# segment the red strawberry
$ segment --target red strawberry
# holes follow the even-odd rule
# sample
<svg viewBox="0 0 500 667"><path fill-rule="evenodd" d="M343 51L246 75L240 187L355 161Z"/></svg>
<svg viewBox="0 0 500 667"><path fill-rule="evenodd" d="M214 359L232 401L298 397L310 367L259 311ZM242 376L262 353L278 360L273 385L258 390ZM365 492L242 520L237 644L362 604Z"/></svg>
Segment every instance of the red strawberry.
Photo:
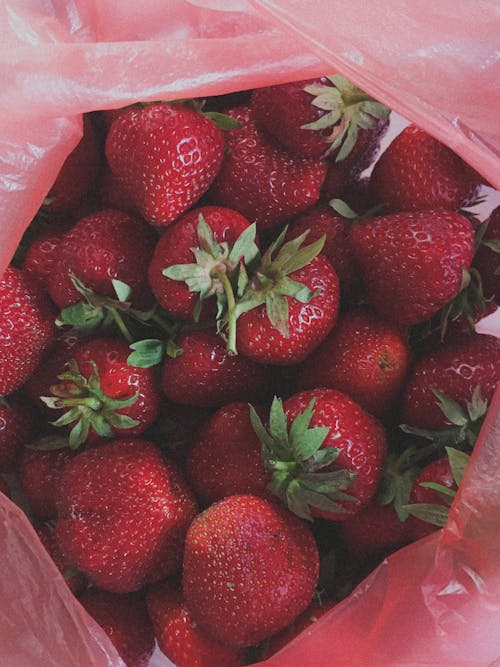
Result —
<svg viewBox="0 0 500 667"><path fill-rule="evenodd" d="M151 442L143 440L118 440L104 446L84 451L73 458L65 467L61 477L58 501L58 518L56 533L61 549L71 563L88 576L97 586L113 592L131 592L174 573L180 567L185 533L197 510L195 500L175 465L166 459Z"/></svg>
<svg viewBox="0 0 500 667"><path fill-rule="evenodd" d="M388 412L397 400L405 382L411 358L410 349L403 331L365 310L356 310L341 315L336 326L328 337L300 366L297 373L297 385L299 389L312 389L316 387L328 387L340 390L348 395L370 413L378 415Z"/></svg>
<svg viewBox="0 0 500 667"><path fill-rule="evenodd" d="M481 177L450 149L417 127L410 125L401 132L384 152L374 167L371 179L371 185L374 196L379 202L384 203L390 212L442 208L457 210L473 202L481 182Z"/></svg>
<svg viewBox="0 0 500 667"><path fill-rule="evenodd" d="M286 510L264 499L250 495L238 495L229 497L216 503L196 517L187 532L183 569L183 589L186 602L196 622L217 639L232 646L247 646L255 644L283 629L303 611L311 601L318 575L319 565L318 551L314 539L306 526Z"/></svg>
<svg viewBox="0 0 500 667"><path fill-rule="evenodd" d="M0 477L0 492L9 498L11 497L10 492L10 490L6 483L4 479Z"/></svg>
<svg viewBox="0 0 500 667"><path fill-rule="evenodd" d="M151 368L140 368L129 366L127 362L130 351L128 344L120 339L99 337L82 341L73 351L73 357L66 365L66 370L53 380L53 384L50 388L51 395L41 398L50 407L63 412L54 425L61 426L71 425L72 429L69 438L70 446L75 447L89 439L95 440L97 436L111 437L113 435L137 435L144 432L157 418L159 411L159 390L156 383L154 372Z"/></svg>
<svg viewBox="0 0 500 667"><path fill-rule="evenodd" d="M89 614L102 628L108 636L127 667L147 667L154 650L154 633L146 608L144 596L136 593L122 594L116 594L94 588L90 588L79 596L79 601Z"/></svg>
<svg viewBox="0 0 500 667"><path fill-rule="evenodd" d="M355 256L360 265L369 299L382 317L403 324L415 324L429 319L458 294L462 286L464 273L470 267L474 251L474 231L470 221L457 213L443 209L400 213L357 222L351 230L351 241Z"/></svg>
<svg viewBox="0 0 500 667"><path fill-rule="evenodd" d="M0 473L9 472L13 470L17 463L22 452L22 447L30 440L34 430L33 407L23 396L11 395L7 400L0 398Z"/></svg>
<svg viewBox="0 0 500 667"><path fill-rule="evenodd" d="M500 301L500 212L500 206L497 206L491 214L489 220L486 232L478 249L473 262L473 266L479 270L481 276L483 291L486 297L492 297Z"/></svg>
<svg viewBox="0 0 500 667"><path fill-rule="evenodd" d="M222 407L215 413L201 431L188 456L186 463L186 475L198 498L206 505L230 495L246 493L269 496L266 487L271 477L269 472L265 470L262 460L260 441L254 431L251 424L248 405L244 403L233 402Z"/></svg>
<svg viewBox="0 0 500 667"><path fill-rule="evenodd" d="M55 336L55 313L51 304L39 285L24 271L9 266L0 281L0 396L11 393L21 386L34 370L46 349L50 346Z"/></svg>
<svg viewBox="0 0 500 667"><path fill-rule="evenodd" d="M459 342L443 345L422 356L413 369L408 381L404 395L402 413L403 422L425 429L443 429L451 424L439 406L439 401L432 390L437 390L460 405L464 410L468 401L472 401L474 392L478 388L482 400L489 402L500 377L500 339L483 335L478 335Z"/></svg>
<svg viewBox="0 0 500 667"><path fill-rule="evenodd" d="M173 403L203 407L217 407L234 400L261 400L271 392L271 370L241 355L230 355L222 338L211 330L185 331L177 339L177 344L184 351L178 357L166 357L163 366L161 383L164 394Z"/></svg>
<svg viewBox="0 0 500 667"><path fill-rule="evenodd" d="M141 108L132 108L122 112L111 125L106 142L106 156L112 170L134 201L138 209L148 222L159 226L169 224L192 206L209 188L220 167L223 158L224 140L221 131L212 120L183 104L154 104Z"/></svg>
<svg viewBox="0 0 500 667"><path fill-rule="evenodd" d="M133 216L137 216L138 212L136 207L128 192L125 190L120 182L110 169L107 164L102 171L99 187L100 200L102 208L109 208L122 211Z"/></svg>
<svg viewBox="0 0 500 667"><path fill-rule="evenodd" d="M250 109L246 107L239 107L228 111L228 114L243 126L239 129L231 130L226 133L227 152L220 171L210 191L210 195L216 204L237 210L252 222L256 222L258 230L268 229L276 226L306 209L317 202L326 171L325 163L317 158L301 158L291 155L280 148L257 128Z"/></svg>
<svg viewBox="0 0 500 667"><path fill-rule="evenodd" d="M58 248L58 258L48 280L48 291L54 302L62 308L82 300L82 295L76 288L70 278L71 274L101 296L115 297L115 291L112 280L118 280L128 285L131 289L131 302L138 307L151 306L152 298L145 271L153 252L156 239L154 231L143 221L120 211L106 209L90 215L82 219L63 236Z"/></svg>
<svg viewBox="0 0 500 667"><path fill-rule="evenodd" d="M40 523L35 525L35 530L42 544L58 569L64 577L68 586L73 594L76 595L86 587L87 583L86 579L83 574L72 568L63 555L61 551L54 532L54 527L48 523Z"/></svg>
<svg viewBox="0 0 500 667"><path fill-rule="evenodd" d="M55 263L57 262L59 245L62 237L68 230L71 225L63 223L57 223L44 226L31 242L25 253L22 265L23 270L30 274L34 279L46 289L49 277L53 270Z"/></svg>
<svg viewBox="0 0 500 667"><path fill-rule="evenodd" d="M245 664L244 653L241 649L224 645L213 638L194 622L183 598L181 590L172 583L166 581L149 587L147 598L148 611L153 623L155 635L161 650L177 667L239 667Z"/></svg>

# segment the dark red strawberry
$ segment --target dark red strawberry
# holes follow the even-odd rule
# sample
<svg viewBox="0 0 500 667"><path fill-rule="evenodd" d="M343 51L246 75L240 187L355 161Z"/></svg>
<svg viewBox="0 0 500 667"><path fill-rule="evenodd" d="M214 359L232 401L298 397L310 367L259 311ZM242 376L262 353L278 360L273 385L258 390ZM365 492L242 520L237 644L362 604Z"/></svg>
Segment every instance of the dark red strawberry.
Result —
<svg viewBox="0 0 500 667"><path fill-rule="evenodd" d="M109 208L122 211L136 217L138 212L136 207L128 192L125 190L120 182L110 169L107 164L102 171L99 186L99 191L100 201L102 208Z"/></svg>
<svg viewBox="0 0 500 667"><path fill-rule="evenodd" d="M127 362L130 351L128 344L120 339L99 337L85 340L74 348L72 358L66 365L66 369L54 379L49 394L41 399L50 407L62 411L60 416L54 424L58 426L72 425L69 441L71 447L76 447L89 439L94 440L98 437L110 437L114 435L137 435L144 432L155 420L159 413L159 393L154 372L151 368L140 368L129 366Z"/></svg>
<svg viewBox="0 0 500 667"><path fill-rule="evenodd" d="M34 526L39 539L56 566L64 577L69 588L74 595L78 595L87 585L87 581L83 574L79 572L69 564L61 552L60 548L55 536L54 526L49 523L38 523Z"/></svg>
<svg viewBox="0 0 500 667"><path fill-rule="evenodd" d="M239 667L245 664L244 652L240 649L220 643L204 631L192 618L179 587L172 583L166 581L149 587L147 595L147 601L148 611L153 624L155 635L159 646L163 653L178 667Z"/></svg>
<svg viewBox="0 0 500 667"><path fill-rule="evenodd" d="M152 625L147 612L144 596L140 593L116 594L90 587L79 596L79 601L89 614L102 628L108 636L127 667L147 667L154 650L154 635Z"/></svg>
<svg viewBox="0 0 500 667"><path fill-rule="evenodd" d="M326 173L326 164L318 158L302 158L294 156L284 151L257 128L250 109L246 107L239 107L228 111L229 115L240 123L241 129L230 130L226 134L227 151L221 169L210 190L210 196L216 204L237 210L252 222L256 222L259 231L272 228L301 212L318 201L322 184Z"/></svg>
<svg viewBox="0 0 500 667"><path fill-rule="evenodd" d="M233 402L222 407L215 413L201 431L189 453L186 463L186 473L189 483L202 503L209 504L230 495L246 493L269 496L266 486L271 481L271 474L264 468L261 452L261 444L251 425L248 404Z"/></svg>
<svg viewBox="0 0 500 667"><path fill-rule="evenodd" d="M127 191L146 220L155 225L167 225L189 209L209 188L220 167L223 158L224 142L222 133L213 120L183 104L153 104L140 108L131 108L120 114L111 125L106 142L106 156L111 169Z"/></svg>
<svg viewBox="0 0 500 667"><path fill-rule="evenodd" d="M374 167L371 179L371 185L375 199L386 205L388 212L442 208L458 210L473 201L482 181L481 177L450 149L416 126L410 125L401 132L384 152Z"/></svg>
<svg viewBox="0 0 500 667"><path fill-rule="evenodd" d="M72 564L84 573L99 587L117 593L136 591L146 584L155 582L177 571L181 564L183 545L186 531L197 511L196 502L176 466L162 456L161 452L149 441L118 439L104 446L84 451L73 458L65 467L61 478L58 501L58 518L56 533L61 549Z"/></svg>
<svg viewBox="0 0 500 667"><path fill-rule="evenodd" d="M478 249L473 262L473 266L478 269L481 276L483 290L485 297L500 299L500 206L497 206L490 215L486 232Z"/></svg>
<svg viewBox="0 0 500 667"><path fill-rule="evenodd" d="M337 389L348 395L370 413L380 415L388 412L396 402L405 382L411 358L410 348L404 331L367 311L362 309L342 314L336 326L331 333L323 342L303 363L297 370L297 388L302 389L313 389L317 387L328 387Z"/></svg>
<svg viewBox="0 0 500 667"><path fill-rule="evenodd" d="M4 494L5 496L9 498L11 497L10 490L7 484L4 479L0 477L0 493Z"/></svg>
<svg viewBox="0 0 500 667"><path fill-rule="evenodd" d="M9 266L0 281L0 396L10 394L21 386L35 369L45 351L55 338L55 312L49 300L43 292L41 287L26 272Z"/></svg>
<svg viewBox="0 0 500 667"><path fill-rule="evenodd" d="M306 525L286 509L259 497L248 495L238 495L229 497L216 503L196 517L187 532L183 568L183 589L186 602L196 622L218 640L236 647L253 645L283 629L308 607L311 601L318 576L319 564L317 546Z"/></svg>
<svg viewBox="0 0 500 667"><path fill-rule="evenodd" d="M166 357L163 366L161 383L164 394L173 403L202 407L217 407L234 400L262 400L272 392L271 370L241 355L230 355L222 338L210 329L209 330L186 331L177 337L177 343L182 352L178 357Z"/></svg>
<svg viewBox="0 0 500 667"><path fill-rule="evenodd" d="M6 400L0 397L0 473L10 472L15 468L22 452L23 445L29 442L33 434L35 425L33 405L28 400L21 396L13 395Z"/></svg>
<svg viewBox="0 0 500 667"><path fill-rule="evenodd" d="M46 289L49 277L58 258L58 252L60 241L71 225L64 223L57 223L43 226L30 243L26 251L22 264L23 270L30 274L34 279Z"/></svg>
<svg viewBox="0 0 500 667"><path fill-rule="evenodd" d="M127 284L131 289L131 302L137 307L150 307L153 299L147 281L146 268L151 258L156 240L156 234L145 222L120 211L105 209L92 214L82 219L63 236L58 248L58 259L48 280L48 291L54 302L61 308L82 300L82 295L71 281L71 275L101 296L116 297L115 290L112 281L117 280Z"/></svg>
<svg viewBox="0 0 500 667"><path fill-rule="evenodd" d="M474 251L474 230L469 220L457 213L442 209L395 214L361 221L351 229L351 242L356 258L360 265L368 297L381 316L401 324L415 324L429 319L456 296L464 285L464 276L470 267Z"/></svg>

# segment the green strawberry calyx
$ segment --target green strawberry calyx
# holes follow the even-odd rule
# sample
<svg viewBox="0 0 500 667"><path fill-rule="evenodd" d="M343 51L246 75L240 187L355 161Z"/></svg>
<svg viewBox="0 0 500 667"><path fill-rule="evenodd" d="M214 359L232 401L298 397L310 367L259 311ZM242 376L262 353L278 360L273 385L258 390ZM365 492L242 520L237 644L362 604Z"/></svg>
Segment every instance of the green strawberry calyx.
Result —
<svg viewBox="0 0 500 667"><path fill-rule="evenodd" d="M334 470L328 469L339 455L339 449L331 447L322 447L330 427L309 427L314 413L314 398L309 404L306 409L295 417L289 429L281 398L275 397L271 406L269 420L269 430L265 427L254 407L250 405L250 419L255 432L261 442L263 463L266 469L273 474L268 488L276 495L299 517L312 521L311 507L334 513L346 512L340 501L356 502L356 498L344 492L354 482L355 474L352 470L340 469Z"/></svg>
<svg viewBox="0 0 500 667"><path fill-rule="evenodd" d="M400 521L404 521L408 518L409 514L405 507L409 502L411 489L420 469L415 463L416 448L412 447L407 447L402 453L392 452L388 454L383 469L381 478L375 499L375 502L381 505L387 505L392 503L395 511Z"/></svg>
<svg viewBox="0 0 500 667"><path fill-rule="evenodd" d="M388 118L390 109L367 94L339 74L326 77L334 86L319 83L306 86L304 90L313 96L312 104L326 113L316 121L301 126L302 129L317 131L331 129L331 133L324 141L329 144L326 155L338 150L335 160L338 162L343 160L350 154L357 140L359 129L374 129L378 121Z"/></svg>
<svg viewBox="0 0 500 667"><path fill-rule="evenodd" d="M52 396L39 397L47 406L53 409L63 409L64 413L52 424L58 427L72 425L69 435L69 448L76 449L86 441L91 427L100 437L113 437L113 429L126 429L136 427L140 422L124 414L118 412L134 404L138 397L138 391L127 399L114 399L102 392L97 365L91 361L92 372L88 378L82 375L76 361L71 359L66 365L66 370L57 376L61 382L50 387Z"/></svg>

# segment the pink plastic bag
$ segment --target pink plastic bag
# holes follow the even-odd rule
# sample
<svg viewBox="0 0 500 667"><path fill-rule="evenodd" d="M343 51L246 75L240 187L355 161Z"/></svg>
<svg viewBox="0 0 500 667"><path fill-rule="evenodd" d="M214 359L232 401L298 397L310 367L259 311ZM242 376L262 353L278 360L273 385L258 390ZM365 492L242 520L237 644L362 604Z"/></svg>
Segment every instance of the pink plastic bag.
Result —
<svg viewBox="0 0 500 667"><path fill-rule="evenodd" d="M0 191L0 275L10 259L23 232L43 200L65 158L81 135L81 113L94 109L118 107L134 101L214 94L338 71L452 147L495 186L500 188L500 126L494 113L500 106L499 69L495 56L500 29L497 3L461 0L421 3L391 0L381 4L357 0L279 0L191 0L142 0L141 4L127 0L5 0L0 8ZM413 665L500 666L500 397L498 390L446 529L393 555L345 601L266 664L304 667ZM123 665L101 631L76 604L21 511L0 498L0 665L7 667L105 667ZM498 332L498 323L489 323L489 332ZM153 664L171 664L159 656Z"/></svg>

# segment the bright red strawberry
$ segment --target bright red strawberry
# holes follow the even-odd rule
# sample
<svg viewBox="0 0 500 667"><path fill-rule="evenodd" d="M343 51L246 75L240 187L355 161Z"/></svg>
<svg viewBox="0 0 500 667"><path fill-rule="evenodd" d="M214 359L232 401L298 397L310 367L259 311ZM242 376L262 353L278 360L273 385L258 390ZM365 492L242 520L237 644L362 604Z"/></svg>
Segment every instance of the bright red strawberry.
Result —
<svg viewBox="0 0 500 667"><path fill-rule="evenodd" d="M23 445L29 442L33 434L34 430L33 405L22 396L12 395L7 400L0 398L0 473L10 472L15 468L22 453Z"/></svg>
<svg viewBox="0 0 500 667"><path fill-rule="evenodd" d="M186 602L196 622L217 639L232 646L251 646L281 630L296 618L310 604L318 577L319 563L317 546L307 526L286 509L259 497L248 495L238 495L229 497L216 503L196 517L187 532L183 569L183 589Z"/></svg>
<svg viewBox="0 0 500 667"><path fill-rule="evenodd" d="M24 256L22 264L23 270L30 274L34 279L46 289L49 277L58 258L58 249L62 237L68 230L71 224L59 222L60 223L47 225L43 226L29 245Z"/></svg>
<svg viewBox="0 0 500 667"><path fill-rule="evenodd" d="M478 387L482 401L490 401L500 376L500 339L483 335L476 335L459 342L443 345L423 355L415 365L408 380L403 399L402 421L420 428L437 430L449 427L450 423L439 406L439 401L432 390L437 390L460 405L464 410L468 401L472 400L474 392Z"/></svg>
<svg viewBox="0 0 500 667"><path fill-rule="evenodd" d="M0 477L0 492L9 498L11 497L10 492L10 490L6 483L4 479Z"/></svg>
<svg viewBox="0 0 500 667"><path fill-rule="evenodd" d="M58 518L56 533L61 549L72 564L88 576L97 586L113 592L129 592L137 590L146 584L155 582L177 571L181 565L184 540L187 529L197 511L196 502L176 466L165 458L150 441L118 439L104 446L84 451L73 458L65 467L61 477L58 501Z"/></svg>
<svg viewBox="0 0 500 667"><path fill-rule="evenodd" d="M49 523L39 523L34 526L39 539L56 566L64 577L68 586L73 594L77 595L86 587L87 583L86 579L83 574L72 568L63 555L57 542L54 530L54 526Z"/></svg>
<svg viewBox="0 0 500 667"><path fill-rule="evenodd" d="M212 120L183 104L159 104L125 110L112 123L106 142L106 157L112 170L134 201L139 211L148 222L160 226L169 224L192 206L206 192L219 170L223 158L224 142L222 132Z"/></svg>
<svg viewBox="0 0 500 667"><path fill-rule="evenodd" d="M486 297L492 297L499 301L500 295L500 205L494 209L490 216L486 232L478 249L473 262L473 266L478 269L481 276L483 292Z"/></svg>
<svg viewBox="0 0 500 667"><path fill-rule="evenodd" d="M327 387L337 389L348 395L371 414L380 415L386 413L393 407L401 392L409 369L411 355L405 332L397 327L382 320L368 311L360 309L342 314L332 332L323 342L303 363L297 370L297 388L302 389L312 389L316 387Z"/></svg>
<svg viewBox="0 0 500 667"><path fill-rule="evenodd" d="M0 396L10 394L21 386L35 369L45 351L55 338L55 311L42 289L26 272L9 266L0 281Z"/></svg>
<svg viewBox="0 0 500 667"><path fill-rule="evenodd" d="M245 664L245 658L243 650L222 644L208 634L194 622L179 587L172 583L166 581L150 587L147 594L147 601L148 611L153 624L155 635L159 646L163 653L178 667L239 667Z"/></svg>
<svg viewBox="0 0 500 667"><path fill-rule="evenodd" d="M266 487L272 477L264 467L261 452L261 444L251 425L248 403L233 402L222 407L215 413L201 431L189 453L186 463L186 474L189 482L200 501L207 505L230 495L246 493L269 496L270 494Z"/></svg>
<svg viewBox="0 0 500 667"><path fill-rule="evenodd" d="M481 177L450 149L414 125L410 125L401 132L384 152L374 167L371 179L371 185L375 199L385 204L389 212L442 208L458 210L473 201L482 181Z"/></svg>
<svg viewBox="0 0 500 667"><path fill-rule="evenodd" d="M89 588L79 596L79 601L89 614L102 628L108 636L127 667L145 667L149 664L154 648L154 635L152 625L148 615L144 597L141 593L117 594L95 588Z"/></svg>
<svg viewBox="0 0 500 667"><path fill-rule="evenodd" d="M270 369L241 355L230 355L222 338L211 330L185 331L178 336L176 343L184 352L175 358L167 357L163 365L161 384L164 394L172 403L202 407L217 407L234 400L261 400L272 392L272 379Z"/></svg>
<svg viewBox="0 0 500 667"><path fill-rule="evenodd" d="M464 274L470 267L474 251L474 230L469 220L457 213L442 209L395 214L361 221L351 229L351 242L356 258L360 265L368 298L382 317L401 324L415 324L429 319L460 292L464 279Z"/></svg>
<svg viewBox="0 0 500 667"><path fill-rule="evenodd" d="M318 158L302 158L294 156L284 151L258 129L249 107L240 107L228 111L228 115L237 120L242 127L226 133L227 150L221 169L210 190L210 196L216 204L237 210L252 222L256 222L258 231L275 227L289 218L303 211L318 201L322 184L326 173L326 164Z"/></svg>
<svg viewBox="0 0 500 667"><path fill-rule="evenodd" d="M54 424L58 426L72 425L69 438L70 446L75 447L89 439L94 440L98 437L110 437L114 435L137 435L144 432L155 420L159 413L159 391L153 369L132 367L126 363L131 349L123 339L97 337L85 340L74 348L72 358L66 365L66 370L54 379L48 396L41 398L50 407L62 411L61 415Z"/></svg>
<svg viewBox="0 0 500 667"><path fill-rule="evenodd" d="M153 252L156 240L156 233L145 222L120 211L105 209L92 214L82 219L63 236L58 248L58 258L48 279L48 291L54 302L61 308L82 300L82 294L77 290L70 277L72 274L85 285L101 296L116 297L112 281L117 280L127 284L131 289L131 301L137 307L150 307L152 302L152 296L147 282L146 269Z"/></svg>

